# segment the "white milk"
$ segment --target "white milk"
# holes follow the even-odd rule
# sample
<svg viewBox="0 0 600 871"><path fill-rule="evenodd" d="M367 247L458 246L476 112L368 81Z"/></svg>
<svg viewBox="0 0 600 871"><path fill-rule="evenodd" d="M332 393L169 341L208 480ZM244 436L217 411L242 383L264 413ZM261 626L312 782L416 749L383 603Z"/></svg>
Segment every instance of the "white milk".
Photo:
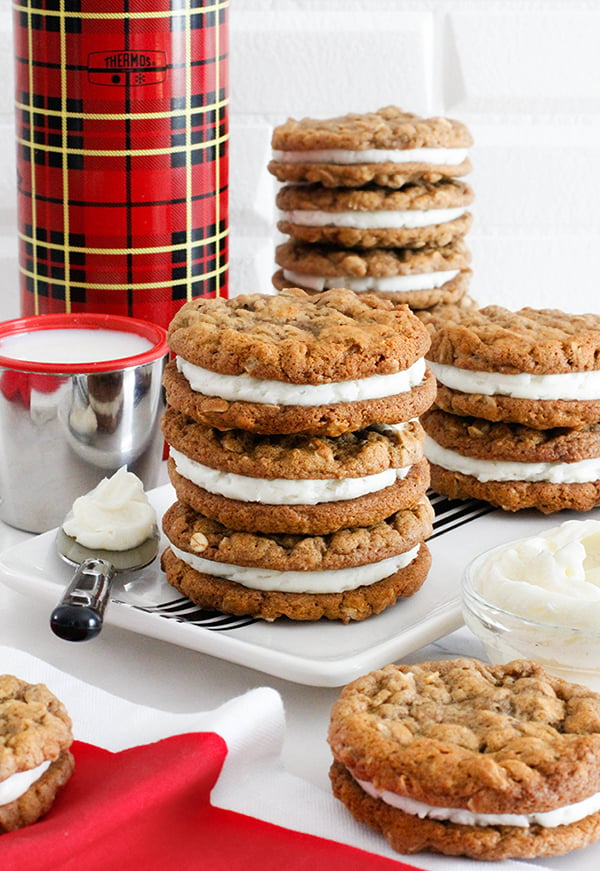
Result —
<svg viewBox="0 0 600 871"><path fill-rule="evenodd" d="M86 363L116 360L144 353L153 347L153 343L143 336L130 332L106 329L60 328L58 329L44 329L21 333L0 338L0 355L24 361L46 363Z"/></svg>

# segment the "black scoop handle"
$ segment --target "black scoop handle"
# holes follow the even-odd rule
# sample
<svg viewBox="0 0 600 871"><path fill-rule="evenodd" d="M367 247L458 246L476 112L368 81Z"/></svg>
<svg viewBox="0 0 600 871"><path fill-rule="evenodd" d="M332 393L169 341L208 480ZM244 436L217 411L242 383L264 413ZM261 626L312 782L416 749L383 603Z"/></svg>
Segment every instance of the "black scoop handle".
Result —
<svg viewBox="0 0 600 871"><path fill-rule="evenodd" d="M60 601L50 616L50 626L55 635L67 641L80 641L91 640L99 634L102 628L104 612L109 599L115 567L106 560L94 558L86 560L77 569Z"/></svg>

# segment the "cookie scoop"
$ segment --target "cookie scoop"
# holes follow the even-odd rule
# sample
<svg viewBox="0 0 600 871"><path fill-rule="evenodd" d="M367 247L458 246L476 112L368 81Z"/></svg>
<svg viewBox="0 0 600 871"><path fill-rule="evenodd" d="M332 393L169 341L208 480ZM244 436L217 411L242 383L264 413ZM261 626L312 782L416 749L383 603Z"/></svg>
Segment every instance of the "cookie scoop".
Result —
<svg viewBox="0 0 600 871"><path fill-rule="evenodd" d="M60 601L51 614L50 625L53 632L64 640L75 641L90 640L98 635L102 627L104 613L110 596L113 578L116 573L137 571L151 563L157 557L159 536L154 509L149 503L140 480L123 466L112 478L102 480L94 490L76 500L71 511L58 531L56 541L59 554L65 561L77 568Z"/></svg>

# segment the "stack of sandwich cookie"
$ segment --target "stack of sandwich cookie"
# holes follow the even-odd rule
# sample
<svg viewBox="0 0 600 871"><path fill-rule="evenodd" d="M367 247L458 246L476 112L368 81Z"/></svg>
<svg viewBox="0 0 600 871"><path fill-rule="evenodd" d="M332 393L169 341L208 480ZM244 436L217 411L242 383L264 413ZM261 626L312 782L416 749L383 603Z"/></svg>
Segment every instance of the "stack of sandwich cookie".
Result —
<svg viewBox="0 0 600 871"><path fill-rule="evenodd" d="M468 207L474 198L470 187L458 178L471 170L467 149L473 142L463 123L443 118L421 118L392 106L364 115L350 114L339 118L291 120L275 128L272 139L273 157L268 169L283 183L276 200L280 213L279 230L291 238L276 251L276 263L281 267L273 276L274 287L298 286L313 292L343 286L396 298L415 310L458 301L468 291L470 254L462 241L472 222Z"/></svg>
<svg viewBox="0 0 600 871"><path fill-rule="evenodd" d="M367 675L346 686L332 709L329 740L334 759L330 772L334 795L344 803L355 818L382 833L397 852L408 853L427 851L486 860L554 856L589 845L600 837L600 696L587 688L549 675L540 665L526 661L490 666L469 658L409 665L391 665Z"/></svg>
<svg viewBox="0 0 600 871"><path fill-rule="evenodd" d="M600 504L600 315L571 315L560 311L525 308L513 313L496 305L477 310L446 307L444 320L440 317L434 326L429 357L438 382L436 406L422 418L427 435L426 452L431 465L432 487L438 492L454 499L479 498L510 511L533 507L547 514L564 509L586 511Z"/></svg>
<svg viewBox="0 0 600 871"><path fill-rule="evenodd" d="M313 297L298 289L289 289L276 296L256 294L225 300L196 300L183 306L169 326L169 343L177 358L166 367L165 382L170 409L163 416L163 432L170 447L169 474L179 500L167 511L162 524L170 544L162 559L169 582L202 607L271 620L284 615L297 620L361 620L415 592L425 580L431 560L424 540L431 534L433 513L426 496L430 476L423 451L424 433L417 417L432 404L435 382L423 362L429 342L428 332L406 306L345 290L333 290Z"/></svg>
<svg viewBox="0 0 600 871"><path fill-rule="evenodd" d="M42 684L32 685L12 675L0 675L0 833L15 830L35 822L51 808L57 794L69 779L74 769L74 760L69 748L73 740L70 719L62 703Z"/></svg>

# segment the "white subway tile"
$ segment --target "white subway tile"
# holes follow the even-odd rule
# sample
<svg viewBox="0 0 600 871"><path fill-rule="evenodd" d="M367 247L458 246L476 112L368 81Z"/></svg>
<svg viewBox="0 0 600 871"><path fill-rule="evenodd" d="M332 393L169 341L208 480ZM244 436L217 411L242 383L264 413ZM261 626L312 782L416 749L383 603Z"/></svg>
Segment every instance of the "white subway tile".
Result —
<svg viewBox="0 0 600 871"><path fill-rule="evenodd" d="M557 308L571 313L599 312L597 271L593 265L597 262L598 236L592 233L570 233L567 228L564 234L547 233L507 234L486 235L473 232L469 238L469 245L473 253L473 274L471 294L481 306L493 304L516 310L526 305L535 308Z"/></svg>
<svg viewBox="0 0 600 871"><path fill-rule="evenodd" d="M472 150L474 169L468 180L475 193L474 213L481 232L496 230L540 233L545 230L570 232L578 230L600 232L600 210L595 192L600 191L600 172L599 147L592 144L572 145L554 145L551 140L542 145L527 145L527 128L523 128L521 142L497 146L483 145Z"/></svg>
<svg viewBox="0 0 600 871"><path fill-rule="evenodd" d="M231 124L230 142L229 206L231 223L240 231L252 235L259 233L270 233L274 224L276 183L274 177L266 170L271 154L270 142L272 129L267 123L247 124L236 123L234 119Z"/></svg>
<svg viewBox="0 0 600 871"><path fill-rule="evenodd" d="M311 5L310 11L286 10L245 11L234 7L231 17L231 108L233 113L266 114L277 117L339 114L348 111L368 111L394 102L425 112L430 110L432 97L432 18L430 13L380 11L373 15L372 6L350 14L346 11L329 11L324 1L318 9Z"/></svg>
<svg viewBox="0 0 600 871"><path fill-rule="evenodd" d="M583 4L567 0L560 4L507 4L499 1L495 3L481 2L463 10L458 3L451 4L444 28L444 97L446 109L485 113L501 111L532 113L600 113L600 54L598 50L598 36L600 32L600 9L597 3Z"/></svg>
<svg viewBox="0 0 600 871"><path fill-rule="evenodd" d="M246 237L233 233L231 237L230 246L229 296L233 297L240 294L253 293L275 293L271 278L274 272L274 247L271 237Z"/></svg>

